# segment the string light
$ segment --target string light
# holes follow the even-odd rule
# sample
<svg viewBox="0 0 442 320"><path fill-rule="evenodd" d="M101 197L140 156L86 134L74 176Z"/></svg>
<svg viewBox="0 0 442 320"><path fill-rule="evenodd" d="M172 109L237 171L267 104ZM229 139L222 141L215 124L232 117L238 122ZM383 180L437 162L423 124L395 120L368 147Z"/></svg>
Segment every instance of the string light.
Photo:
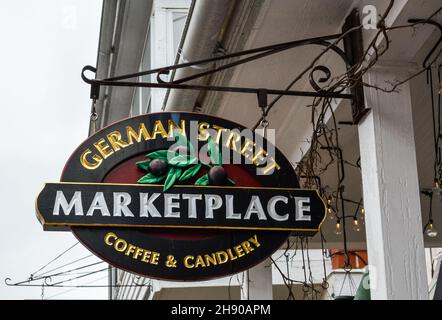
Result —
<svg viewBox="0 0 442 320"><path fill-rule="evenodd" d="M428 224L426 228L425 232L428 237L433 238L437 237L438 233L438 231L434 225L433 222L433 220L431 219Z"/></svg>
<svg viewBox="0 0 442 320"><path fill-rule="evenodd" d="M330 208L332 202L332 198L330 195L327 199L327 204Z"/></svg>
<svg viewBox="0 0 442 320"><path fill-rule="evenodd" d="M353 225L352 229L357 232L359 232L361 230L359 222L356 216L355 218L354 216L353 221Z"/></svg>
<svg viewBox="0 0 442 320"><path fill-rule="evenodd" d="M433 185L433 192L437 193L435 194L440 194L441 190L440 189L440 183L438 179L435 179Z"/></svg>
<svg viewBox="0 0 442 320"><path fill-rule="evenodd" d="M360 211L360 219L363 225L364 223L365 225L365 208L361 208Z"/></svg>
<svg viewBox="0 0 442 320"><path fill-rule="evenodd" d="M334 232L336 235L341 235L342 233L342 226L339 218L336 223L335 229Z"/></svg>
<svg viewBox="0 0 442 320"><path fill-rule="evenodd" d="M330 219L330 220L334 220L335 216L333 210L333 208L331 207L327 207L327 213Z"/></svg>

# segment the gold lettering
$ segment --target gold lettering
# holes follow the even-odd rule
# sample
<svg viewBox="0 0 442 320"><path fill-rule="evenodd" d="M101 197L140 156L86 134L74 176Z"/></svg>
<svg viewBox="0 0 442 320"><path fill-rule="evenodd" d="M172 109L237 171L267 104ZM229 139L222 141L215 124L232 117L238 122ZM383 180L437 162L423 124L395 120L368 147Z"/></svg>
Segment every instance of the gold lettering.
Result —
<svg viewBox="0 0 442 320"><path fill-rule="evenodd" d="M210 254L212 255L206 254L204 255L206 266L215 265L217 265L217 262L216 257L214 253Z"/></svg>
<svg viewBox="0 0 442 320"><path fill-rule="evenodd" d="M222 264L226 263L229 259L229 257L225 251L219 251L214 254L216 255L218 262L218 264Z"/></svg>
<svg viewBox="0 0 442 320"><path fill-rule="evenodd" d="M226 140L225 146L228 148L232 149L231 150L239 152L238 148L237 147L239 141L240 143L241 135L236 132L232 131L231 131L227 139Z"/></svg>
<svg viewBox="0 0 442 320"><path fill-rule="evenodd" d="M112 147L115 151L119 151L119 150L128 146L128 143L122 140L122 137L120 132L118 131L113 131L107 135L107 137Z"/></svg>
<svg viewBox="0 0 442 320"><path fill-rule="evenodd" d="M196 268L200 266L205 267L206 267L206 266L203 259L199 254L197 257L197 260L194 267Z"/></svg>
<svg viewBox="0 0 442 320"><path fill-rule="evenodd" d="M142 137L145 141L146 140L152 139L151 138L147 129L146 128L144 123L140 123L137 133L132 127L128 126L126 128L127 137L128 141L128 144L131 145L134 143L134 140L140 144Z"/></svg>
<svg viewBox="0 0 442 320"><path fill-rule="evenodd" d="M241 245L246 253L247 254L253 251L254 251L253 247L251 246L249 241L245 241L241 243Z"/></svg>
<svg viewBox="0 0 442 320"><path fill-rule="evenodd" d="M117 239L118 238L114 233L110 232L106 234L104 240L105 244L109 245L107 246L111 246L114 244L110 241L110 237L111 238Z"/></svg>
<svg viewBox="0 0 442 320"><path fill-rule="evenodd" d="M169 137L173 137L173 133L174 129L175 129L179 130L180 133L185 136L186 135L185 128L185 120L181 120L180 122L180 126L177 125L173 120L169 119L168 122L168 129Z"/></svg>
<svg viewBox="0 0 442 320"><path fill-rule="evenodd" d="M165 130L163 125L160 120L156 120L154 124L154 126L152 134L152 139L156 139L156 137L159 133L160 134L162 138L167 138L167 134Z"/></svg>
<svg viewBox="0 0 442 320"><path fill-rule="evenodd" d="M269 172L273 170L275 167L278 171L280 168L280 167L272 157L272 162L266 167L262 169L261 170L264 175L265 175Z"/></svg>
<svg viewBox="0 0 442 320"><path fill-rule="evenodd" d="M254 244L256 248L260 247L260 243L258 241L256 233L255 235L254 235L248 240Z"/></svg>
<svg viewBox="0 0 442 320"><path fill-rule="evenodd" d="M194 256L191 256L189 255L185 257L184 260L184 266L187 268L194 268L194 264L189 263L190 258L193 262L194 258Z"/></svg>
<svg viewBox="0 0 442 320"><path fill-rule="evenodd" d="M146 262L144 263L149 263L149 261L151 257L151 251L145 250L141 259L141 261Z"/></svg>
<svg viewBox="0 0 442 320"><path fill-rule="evenodd" d="M239 258L245 255L245 254L241 246L242 245L237 245L239 246L235 246L234 249L235 252L238 258Z"/></svg>
<svg viewBox="0 0 442 320"><path fill-rule="evenodd" d="M80 162L83 166L84 167L89 170L93 170L99 167L103 160L99 155L95 154L92 157L93 160L95 160L95 162L89 162L86 158L87 155L92 153L93 152L89 149L86 149L82 154L80 158Z"/></svg>
<svg viewBox="0 0 442 320"><path fill-rule="evenodd" d="M112 150L108 150L110 147L105 141L104 139L101 139L95 143L93 144L103 157L105 159L109 157L110 155L114 153L115 152L111 149Z"/></svg>
<svg viewBox="0 0 442 320"><path fill-rule="evenodd" d="M153 264L157 265L158 263L159 258L160 254L157 252L153 252L151 258L150 263Z"/></svg>
<svg viewBox="0 0 442 320"><path fill-rule="evenodd" d="M255 145L255 144L252 140L248 139L245 139L245 141L241 149L241 151L240 153L246 158L251 158L253 154L253 148Z"/></svg>
<svg viewBox="0 0 442 320"><path fill-rule="evenodd" d="M207 141L210 135L208 131L207 130L210 126L209 124L205 122L201 122L200 124L199 122L199 129L198 129L200 134L198 134L198 137L197 137L199 141Z"/></svg>
<svg viewBox="0 0 442 320"><path fill-rule="evenodd" d="M138 257L142 254L144 250L139 247L136 247L136 249L133 255L133 259L138 259Z"/></svg>
<svg viewBox="0 0 442 320"><path fill-rule="evenodd" d="M230 248L226 250L229 257L231 261L235 260L239 257L233 255L233 254Z"/></svg>
<svg viewBox="0 0 442 320"><path fill-rule="evenodd" d="M114 246L115 250L119 252L122 252L126 250L127 246L127 242L123 239L119 239L115 241Z"/></svg>
<svg viewBox="0 0 442 320"><path fill-rule="evenodd" d="M220 142L220 140L222 132L228 130L224 128L216 125L212 125L213 128L217 130L216 139L215 137L215 141L218 145Z"/></svg>
<svg viewBox="0 0 442 320"><path fill-rule="evenodd" d="M258 166L264 163L265 159L266 155L267 157L267 152L262 148L260 148L256 154L252 157L251 161L257 166ZM257 161L258 160L260 161Z"/></svg>
<svg viewBox="0 0 442 320"><path fill-rule="evenodd" d="M129 256L129 255L135 251L136 246L135 246L131 244L129 244L126 251L125 250L125 255Z"/></svg>

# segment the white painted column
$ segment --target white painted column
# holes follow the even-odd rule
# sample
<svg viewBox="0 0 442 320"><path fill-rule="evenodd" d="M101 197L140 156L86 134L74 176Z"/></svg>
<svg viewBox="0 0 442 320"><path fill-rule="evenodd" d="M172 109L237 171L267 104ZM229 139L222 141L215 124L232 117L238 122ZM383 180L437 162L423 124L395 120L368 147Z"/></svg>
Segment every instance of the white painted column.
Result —
<svg viewBox="0 0 442 320"><path fill-rule="evenodd" d="M364 203L366 211L366 223L367 245L370 270L371 295L372 299L428 299L428 289L422 228L420 199L412 117L412 109L409 83L400 87L398 93L387 93L371 88L365 88L366 107L372 109L359 125L359 135L361 159ZM386 86L386 81L405 78L407 74L402 71L378 68L366 74L365 82L374 85Z"/></svg>
<svg viewBox="0 0 442 320"><path fill-rule="evenodd" d="M241 300L273 300L272 285L272 264L270 259L268 259L256 266L244 272L244 282L241 289Z"/></svg>

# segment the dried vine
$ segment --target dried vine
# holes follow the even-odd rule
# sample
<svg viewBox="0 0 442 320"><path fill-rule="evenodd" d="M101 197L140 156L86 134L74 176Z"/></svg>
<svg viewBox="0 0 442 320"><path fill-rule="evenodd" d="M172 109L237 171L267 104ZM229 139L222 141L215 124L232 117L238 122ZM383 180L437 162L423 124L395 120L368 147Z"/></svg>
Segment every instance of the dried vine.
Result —
<svg viewBox="0 0 442 320"><path fill-rule="evenodd" d="M338 125L334 111L334 98L316 97L308 107L312 110L310 120L312 128L312 134L308 142L310 146L307 152L303 155L302 160L293 165L299 177L302 177L302 187L317 189L327 203L327 212L343 223L345 268L351 269L349 254L352 254L347 249L345 227L345 218L350 217L356 219L360 208L361 215L365 212L362 206L362 199L358 202L342 198L345 177L344 164L360 168L359 161L355 165L344 159L340 145ZM394 4L394 0L390 0L388 7L378 20L376 33L362 55L362 59L344 73L329 79L328 85L322 87L320 91L333 92L341 92L361 85L388 93L397 92L400 86L434 67L437 63L442 54L442 49L433 53L433 58L425 62L421 69L404 79L382 84L370 84L363 81L363 77L376 65L379 60L391 47L390 32L401 29L412 28L428 22L442 11L441 7L425 19L399 26L387 27L386 20ZM298 75L292 80L285 90L290 90L302 77L315 71L315 67L321 58L327 52L349 33L362 28L363 25L350 29L328 46ZM320 176L334 166L337 174L337 180L334 186L322 186ZM292 286L295 281L283 273L274 260L272 260L277 269L281 274L285 284L289 291L289 298L293 298ZM310 273L309 279L305 279L303 286L309 290L309 297L318 297L319 291L314 287ZM257 128L261 122L269 113L282 96L277 96L265 109L261 118L254 127ZM356 212L350 216L345 215L345 202L352 202L357 205ZM328 286L325 275L323 289L327 290ZM325 250L322 250L324 258L329 258ZM301 246L305 241L301 238ZM324 240L321 231L321 240ZM310 268L310 260L307 267ZM306 265L304 260L304 271Z"/></svg>

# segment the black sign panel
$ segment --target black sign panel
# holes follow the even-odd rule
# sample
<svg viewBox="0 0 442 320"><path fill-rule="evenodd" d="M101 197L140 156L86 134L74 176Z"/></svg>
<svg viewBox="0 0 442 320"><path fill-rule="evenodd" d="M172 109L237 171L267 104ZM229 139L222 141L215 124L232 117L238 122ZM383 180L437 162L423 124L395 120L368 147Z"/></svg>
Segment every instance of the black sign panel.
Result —
<svg viewBox="0 0 442 320"><path fill-rule="evenodd" d="M167 192L162 191L163 185L95 184L61 183L48 183L37 199L37 210L40 220L47 231L68 226L106 226L131 228L142 227L188 228L295 231L317 231L322 220L319 216L310 213L323 211L323 203L316 191L285 188L240 187L226 188L207 186L176 186Z"/></svg>
<svg viewBox="0 0 442 320"><path fill-rule="evenodd" d="M167 112L142 115L117 122L97 132L78 147L67 162L60 183L47 183L37 199L36 206L37 217L46 230L71 230L78 240L96 255L116 267L145 276L159 279L193 281L230 275L252 267L267 258L284 243L290 234L309 236L314 235L325 217L325 206L316 191L299 189L298 181L291 164L276 147L264 139L257 141L237 133L247 128L227 120L196 113ZM177 147L177 141L184 142L184 146ZM184 148L186 156L177 153Z"/></svg>

